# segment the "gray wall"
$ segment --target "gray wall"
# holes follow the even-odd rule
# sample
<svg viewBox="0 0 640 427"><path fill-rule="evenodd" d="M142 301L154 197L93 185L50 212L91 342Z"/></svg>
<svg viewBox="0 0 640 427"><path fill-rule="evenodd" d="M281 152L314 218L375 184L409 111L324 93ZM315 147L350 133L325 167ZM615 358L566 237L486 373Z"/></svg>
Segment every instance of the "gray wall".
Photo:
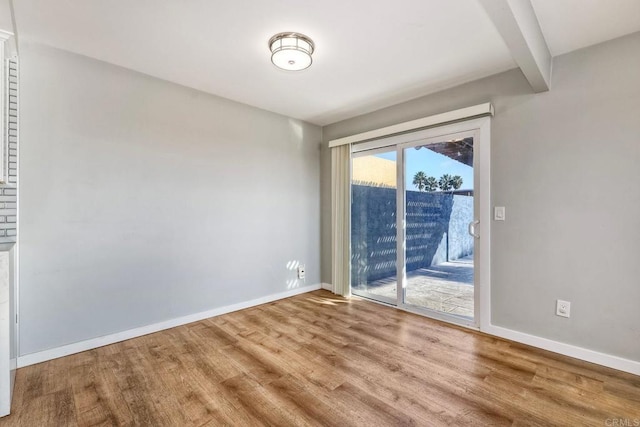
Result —
<svg viewBox="0 0 640 427"><path fill-rule="evenodd" d="M635 34L555 58L551 92L534 94L519 70L514 70L328 126L323 128L324 141L413 119L489 101L496 107L496 113L492 123L492 204L506 206L506 222L492 223L492 321L496 325L638 361L640 357L640 265L637 248L640 241L640 193L637 188L640 178L640 32ZM330 156L325 143L322 156L322 281L330 281ZM572 302L571 319L555 317L555 301L558 297Z"/></svg>
<svg viewBox="0 0 640 427"><path fill-rule="evenodd" d="M77 55L37 45L21 44L21 97L20 294L20 354L26 354L285 291L305 284L295 280L295 271L287 269L288 261L306 263L307 285L320 283L319 264L319 147L322 132L319 127L209 95Z"/></svg>

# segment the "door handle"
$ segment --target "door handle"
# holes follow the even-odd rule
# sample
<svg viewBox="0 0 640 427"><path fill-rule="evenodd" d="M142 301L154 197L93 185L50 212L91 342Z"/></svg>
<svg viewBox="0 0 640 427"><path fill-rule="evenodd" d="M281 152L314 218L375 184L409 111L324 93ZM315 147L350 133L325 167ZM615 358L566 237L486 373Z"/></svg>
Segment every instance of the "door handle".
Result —
<svg viewBox="0 0 640 427"><path fill-rule="evenodd" d="M476 229L475 231L476 225L477 225L481 222L477 220L474 220L468 224L468 231L469 235L473 236L475 239L479 239L480 237L480 235L476 233Z"/></svg>

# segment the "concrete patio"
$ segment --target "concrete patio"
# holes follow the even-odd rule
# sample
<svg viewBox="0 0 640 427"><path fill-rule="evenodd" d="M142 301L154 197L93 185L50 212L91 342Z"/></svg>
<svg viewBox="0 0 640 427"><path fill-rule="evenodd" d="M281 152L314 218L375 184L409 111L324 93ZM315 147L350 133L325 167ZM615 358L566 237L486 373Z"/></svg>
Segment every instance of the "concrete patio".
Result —
<svg viewBox="0 0 640 427"><path fill-rule="evenodd" d="M473 318L474 297L473 274L473 256L467 257L412 271L407 274L406 303L446 313L469 318ZM369 294L395 299L397 294L397 287L396 276L373 281L368 286L366 290Z"/></svg>

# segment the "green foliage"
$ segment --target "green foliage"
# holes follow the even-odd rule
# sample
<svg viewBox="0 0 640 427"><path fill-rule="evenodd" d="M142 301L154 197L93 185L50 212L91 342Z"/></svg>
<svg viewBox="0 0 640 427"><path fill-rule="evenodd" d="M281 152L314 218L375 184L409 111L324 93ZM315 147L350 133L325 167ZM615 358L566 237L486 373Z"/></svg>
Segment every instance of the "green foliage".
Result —
<svg viewBox="0 0 640 427"><path fill-rule="evenodd" d="M414 175L412 183L421 191L433 192L439 189L442 191L452 191L460 189L463 183L462 177L458 175L452 176L448 174L444 174L439 180L432 176L427 176L425 172L419 171Z"/></svg>
<svg viewBox="0 0 640 427"><path fill-rule="evenodd" d="M463 183L462 177L458 175L452 176L448 174L444 174L438 181L439 188L443 191L452 191L460 189Z"/></svg>
<svg viewBox="0 0 640 427"><path fill-rule="evenodd" d="M430 176L426 179L425 186L425 190L428 192L433 192L437 190L438 188L438 183L436 178L432 176Z"/></svg>
<svg viewBox="0 0 640 427"><path fill-rule="evenodd" d="M456 190L460 189L463 183L463 180L461 176L457 175L456 175L452 177L451 183L454 190Z"/></svg>
<svg viewBox="0 0 640 427"><path fill-rule="evenodd" d="M448 174L444 174L438 181L439 188L443 191L449 191L453 188L452 181L452 176Z"/></svg>
<svg viewBox="0 0 640 427"><path fill-rule="evenodd" d="M427 179L427 175L424 172L420 171L414 175L413 182L411 183L417 187L419 191L423 191L425 188L426 183Z"/></svg>

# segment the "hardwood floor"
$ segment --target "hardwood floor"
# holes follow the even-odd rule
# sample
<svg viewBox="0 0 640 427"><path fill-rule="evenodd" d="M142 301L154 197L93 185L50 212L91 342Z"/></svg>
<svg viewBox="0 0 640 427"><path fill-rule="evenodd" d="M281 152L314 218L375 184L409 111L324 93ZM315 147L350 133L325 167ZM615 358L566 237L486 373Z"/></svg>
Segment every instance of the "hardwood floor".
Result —
<svg viewBox="0 0 640 427"><path fill-rule="evenodd" d="M627 426L640 425L640 377L484 335L355 298L348 302L323 290L220 316L18 370L12 414L0 420L0 426L74 426L115 425L180 426L323 425L327 426L446 425L562 425Z"/></svg>

